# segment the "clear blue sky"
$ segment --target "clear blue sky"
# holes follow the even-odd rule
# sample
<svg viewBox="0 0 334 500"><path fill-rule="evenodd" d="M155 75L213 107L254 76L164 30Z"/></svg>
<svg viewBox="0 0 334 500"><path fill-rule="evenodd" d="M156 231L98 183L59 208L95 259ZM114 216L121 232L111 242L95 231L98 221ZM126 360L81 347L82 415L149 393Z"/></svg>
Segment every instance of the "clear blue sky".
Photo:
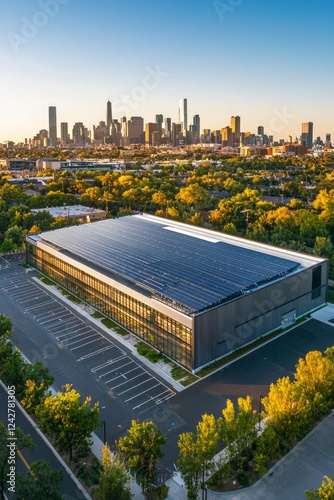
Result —
<svg viewBox="0 0 334 500"><path fill-rule="evenodd" d="M113 104L113 117L142 115L146 121L154 121L155 114L160 113L176 122L178 99L188 98L188 114L191 121L194 114L201 115L201 128L219 129L229 124L230 115L241 115L241 130L255 132L258 125L264 125L266 133L273 132L276 139L300 136L302 121L314 121L314 136L334 133L333 85L334 69L331 53L334 45L334 32L333 28L334 2L319 0L315 3L307 0L199 0L195 1L111 0L4 0L1 5L0 42L1 68L0 141L11 139L16 141L31 137L43 128L48 128L48 105L57 106L58 136L61 121L69 122L70 131L75 121L82 121L89 129L105 117L106 102L109 97ZM158 76L152 78L152 74L158 70Z"/></svg>

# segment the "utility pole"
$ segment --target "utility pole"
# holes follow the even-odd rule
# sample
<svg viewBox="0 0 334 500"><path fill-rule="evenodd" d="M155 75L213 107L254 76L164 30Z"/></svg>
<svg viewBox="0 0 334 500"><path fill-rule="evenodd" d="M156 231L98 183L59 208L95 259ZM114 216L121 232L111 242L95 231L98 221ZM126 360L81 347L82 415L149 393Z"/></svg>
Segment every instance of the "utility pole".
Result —
<svg viewBox="0 0 334 500"><path fill-rule="evenodd" d="M249 212L252 210L250 209L245 209L240 212L242 213L246 213L246 225L247 223L246 230L246 235L248 235L249 225Z"/></svg>

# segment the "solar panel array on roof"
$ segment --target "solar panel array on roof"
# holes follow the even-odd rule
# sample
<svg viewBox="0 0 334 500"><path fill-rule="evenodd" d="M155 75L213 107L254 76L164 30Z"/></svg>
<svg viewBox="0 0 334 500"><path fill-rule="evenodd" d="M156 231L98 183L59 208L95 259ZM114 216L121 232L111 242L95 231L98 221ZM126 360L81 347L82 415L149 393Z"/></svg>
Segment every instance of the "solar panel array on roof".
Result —
<svg viewBox="0 0 334 500"><path fill-rule="evenodd" d="M45 242L69 252L101 267L123 277L149 290L156 297L179 308L192 312L199 311L231 298L262 283L270 281L289 272L298 267L299 263L221 241L215 243L201 239L195 238L188 234L166 230L168 223L158 219L154 222L144 217L128 216L118 219L109 220L43 233L40 238Z"/></svg>

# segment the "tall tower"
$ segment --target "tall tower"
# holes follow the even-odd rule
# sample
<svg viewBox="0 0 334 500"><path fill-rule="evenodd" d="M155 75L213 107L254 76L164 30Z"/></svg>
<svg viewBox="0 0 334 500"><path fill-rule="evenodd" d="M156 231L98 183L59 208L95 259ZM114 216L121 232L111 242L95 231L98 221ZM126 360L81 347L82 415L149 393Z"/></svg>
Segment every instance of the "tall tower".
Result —
<svg viewBox="0 0 334 500"><path fill-rule="evenodd" d="M200 134L200 116L198 115L194 115L193 120L193 125L195 129L195 132L199 134Z"/></svg>
<svg viewBox="0 0 334 500"><path fill-rule="evenodd" d="M106 124L108 128L108 133L110 136L110 130L112 123L112 105L108 98L106 110Z"/></svg>
<svg viewBox="0 0 334 500"><path fill-rule="evenodd" d="M311 122L304 122L306 123L302 123L302 131L301 140L302 144L304 144L308 146L308 148L312 148L313 140L313 123Z"/></svg>
<svg viewBox="0 0 334 500"><path fill-rule="evenodd" d="M157 125L157 130L160 134L162 133L163 119L163 115L161 114L156 114L155 117L155 122Z"/></svg>
<svg viewBox="0 0 334 500"><path fill-rule="evenodd" d="M54 147L56 143L57 139L57 124L56 111L56 107L54 106L50 106L49 109L49 132L50 146Z"/></svg>
<svg viewBox="0 0 334 500"><path fill-rule="evenodd" d="M66 145L68 142L68 123L66 122L61 122L61 141L62 145Z"/></svg>
<svg viewBox="0 0 334 500"><path fill-rule="evenodd" d="M188 129L188 125L187 106L187 100L186 98L179 100L178 111L178 122L181 126L181 130L184 136L186 136L186 133Z"/></svg>
<svg viewBox="0 0 334 500"><path fill-rule="evenodd" d="M240 139L240 116L232 116L231 118L231 122L230 126L232 130L234 144L239 145Z"/></svg>

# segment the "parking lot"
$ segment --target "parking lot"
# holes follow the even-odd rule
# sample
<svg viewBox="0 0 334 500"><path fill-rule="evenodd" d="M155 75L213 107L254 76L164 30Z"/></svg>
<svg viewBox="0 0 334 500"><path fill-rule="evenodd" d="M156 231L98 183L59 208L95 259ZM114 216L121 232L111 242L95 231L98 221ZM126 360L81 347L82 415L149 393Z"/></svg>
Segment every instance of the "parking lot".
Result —
<svg viewBox="0 0 334 500"><path fill-rule="evenodd" d="M41 286L32 279L28 279L20 273L2 276L0 289L17 302L24 314L31 316L53 337L59 348L68 350L73 357L73 362L81 364L103 385L110 396L118 398L136 412L140 414L173 397L176 393L166 384L142 365L140 361L107 334L97 328L94 324L74 311L65 304L50 294Z"/></svg>

